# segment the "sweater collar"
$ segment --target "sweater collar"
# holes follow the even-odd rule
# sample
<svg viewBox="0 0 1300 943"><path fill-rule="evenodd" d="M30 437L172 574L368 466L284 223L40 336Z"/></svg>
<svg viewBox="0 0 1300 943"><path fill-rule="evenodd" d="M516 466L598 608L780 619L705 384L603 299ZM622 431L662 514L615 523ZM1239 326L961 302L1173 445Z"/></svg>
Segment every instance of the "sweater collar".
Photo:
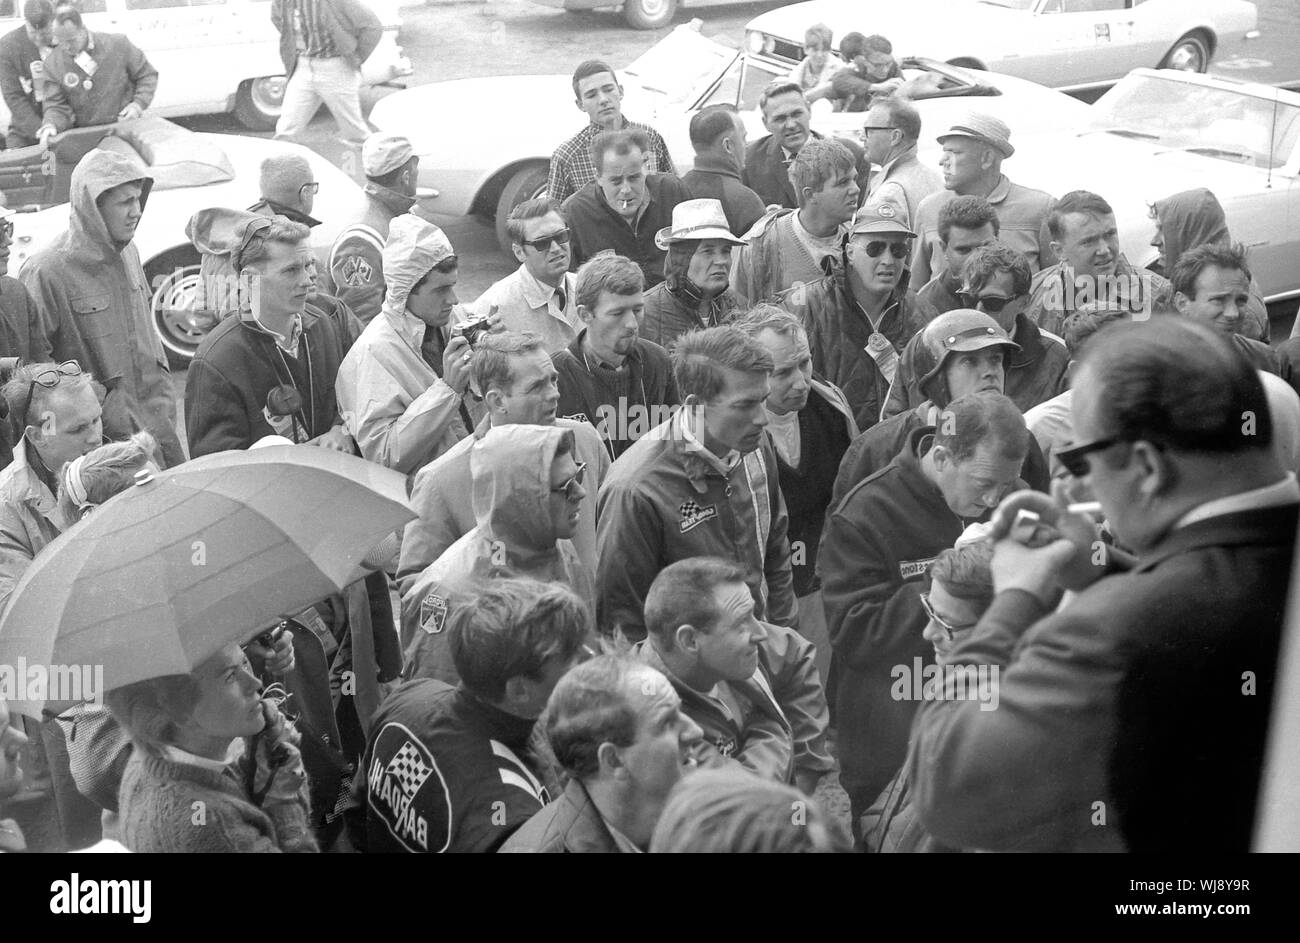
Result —
<svg viewBox="0 0 1300 943"><path fill-rule="evenodd" d="M720 156L712 154L696 154L693 170L702 173L708 173L740 180L740 173L736 168L733 161L729 161Z"/></svg>

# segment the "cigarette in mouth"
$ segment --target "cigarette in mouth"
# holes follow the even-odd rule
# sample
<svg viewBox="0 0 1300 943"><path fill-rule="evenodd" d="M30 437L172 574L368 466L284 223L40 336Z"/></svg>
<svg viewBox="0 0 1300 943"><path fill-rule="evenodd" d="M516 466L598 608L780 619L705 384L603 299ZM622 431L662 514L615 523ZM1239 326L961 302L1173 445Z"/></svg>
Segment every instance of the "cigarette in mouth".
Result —
<svg viewBox="0 0 1300 943"><path fill-rule="evenodd" d="M621 201L621 208L625 210L629 207L631 201L626 199Z"/></svg>
<svg viewBox="0 0 1300 943"><path fill-rule="evenodd" d="M1100 502L1096 501L1090 501L1086 502L1078 502L1067 505L1066 512L1077 514L1098 514L1102 512L1102 508Z"/></svg>

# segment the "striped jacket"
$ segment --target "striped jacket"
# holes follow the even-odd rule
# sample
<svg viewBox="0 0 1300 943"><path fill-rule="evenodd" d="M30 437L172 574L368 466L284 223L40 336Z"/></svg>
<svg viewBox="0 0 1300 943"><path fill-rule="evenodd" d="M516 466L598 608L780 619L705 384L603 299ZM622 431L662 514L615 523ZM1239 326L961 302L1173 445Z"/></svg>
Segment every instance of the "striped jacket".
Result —
<svg viewBox="0 0 1300 943"><path fill-rule="evenodd" d="M597 507L597 607L599 628L607 635L619 627L630 640L645 637L643 607L649 587L662 568L681 559L704 555L726 558L743 567L756 602L756 617L765 621L795 627L797 611L791 569L787 509L780 491L775 451L765 435L758 448L737 459L725 475L701 455L702 448L687 427L692 410L685 408L638 440L613 463L599 491Z"/></svg>
<svg viewBox="0 0 1300 943"><path fill-rule="evenodd" d="M370 181L364 187L369 202L365 215L339 233L330 251L328 270L334 287L331 293L348 305L363 324L368 324L379 312L385 296L382 255L392 218L410 211L415 199Z"/></svg>

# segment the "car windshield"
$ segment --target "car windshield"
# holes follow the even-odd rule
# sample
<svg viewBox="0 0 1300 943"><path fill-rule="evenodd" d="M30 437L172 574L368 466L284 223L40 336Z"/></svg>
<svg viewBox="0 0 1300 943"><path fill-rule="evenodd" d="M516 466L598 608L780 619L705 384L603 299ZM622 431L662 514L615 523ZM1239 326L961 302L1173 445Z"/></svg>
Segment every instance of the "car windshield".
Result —
<svg viewBox="0 0 1300 943"><path fill-rule="evenodd" d="M977 0L982 4L1020 10L1031 10L1036 4L1037 0Z"/></svg>
<svg viewBox="0 0 1300 943"><path fill-rule="evenodd" d="M1300 107L1228 88L1218 88L1151 75L1131 74L1095 103L1091 130L1147 140L1175 149L1260 168L1280 168L1286 164L1300 138Z"/></svg>
<svg viewBox="0 0 1300 943"><path fill-rule="evenodd" d="M650 92L664 96L664 104L688 108L695 105L700 96L707 91L727 66L737 58L739 53L701 35L687 25L676 29L661 41L649 49L623 70L625 75Z"/></svg>

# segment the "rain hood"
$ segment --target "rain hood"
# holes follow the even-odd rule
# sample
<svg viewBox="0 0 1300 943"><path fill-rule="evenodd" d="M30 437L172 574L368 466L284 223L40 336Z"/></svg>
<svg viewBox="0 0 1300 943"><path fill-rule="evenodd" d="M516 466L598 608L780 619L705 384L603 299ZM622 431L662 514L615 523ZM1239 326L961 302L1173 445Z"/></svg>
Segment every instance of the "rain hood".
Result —
<svg viewBox="0 0 1300 943"><path fill-rule="evenodd" d="M232 253L241 253L253 235L270 227L273 219L251 212L225 208L209 208L198 211L186 224L185 234L201 255L200 279L194 305L200 309L211 310L223 315L240 309L241 305L238 290L238 275L232 262Z"/></svg>
<svg viewBox="0 0 1300 943"><path fill-rule="evenodd" d="M96 148L88 152L73 170L70 185L70 223L67 244L70 251L92 257L105 258L119 255L128 243L117 243L111 240L105 223L96 204L97 199L108 190L126 183L139 182L143 185L139 204L144 211L154 180L139 162L121 154Z"/></svg>
<svg viewBox="0 0 1300 943"><path fill-rule="evenodd" d="M390 224L388 237L383 250L383 277L386 287L385 308L400 314L405 310L408 297L413 287L436 265L455 254L444 232L438 227L412 214L408 213L394 218Z"/></svg>
<svg viewBox="0 0 1300 943"><path fill-rule="evenodd" d="M1223 208L1214 193L1204 187L1175 194L1155 204L1164 240L1164 275L1170 277L1175 263L1186 250L1207 244L1225 244L1231 241Z"/></svg>
<svg viewBox="0 0 1300 943"><path fill-rule="evenodd" d="M497 538L504 540L515 549L552 549L556 539L549 511L551 469L562 438L573 434L559 427L513 424L491 428L472 448L470 462L473 485L473 505L478 526Z"/></svg>

